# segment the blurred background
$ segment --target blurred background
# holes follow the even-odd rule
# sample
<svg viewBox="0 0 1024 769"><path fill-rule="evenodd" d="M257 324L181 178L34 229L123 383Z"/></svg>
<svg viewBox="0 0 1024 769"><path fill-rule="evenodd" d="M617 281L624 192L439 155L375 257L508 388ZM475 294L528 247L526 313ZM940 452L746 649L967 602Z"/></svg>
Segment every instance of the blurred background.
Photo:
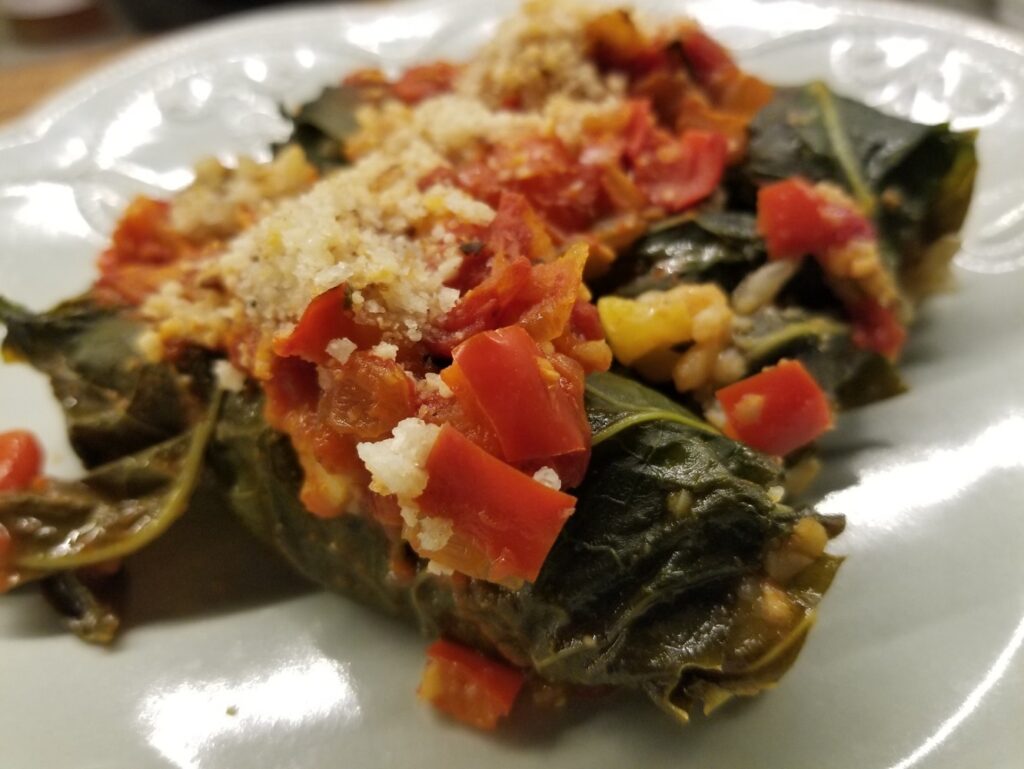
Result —
<svg viewBox="0 0 1024 769"><path fill-rule="evenodd" d="M51 92L81 74L150 38L210 19L273 5L286 5L282 0L0 0L0 122L16 117ZM914 3L954 9L1024 30L1024 0L905 0Z"/></svg>

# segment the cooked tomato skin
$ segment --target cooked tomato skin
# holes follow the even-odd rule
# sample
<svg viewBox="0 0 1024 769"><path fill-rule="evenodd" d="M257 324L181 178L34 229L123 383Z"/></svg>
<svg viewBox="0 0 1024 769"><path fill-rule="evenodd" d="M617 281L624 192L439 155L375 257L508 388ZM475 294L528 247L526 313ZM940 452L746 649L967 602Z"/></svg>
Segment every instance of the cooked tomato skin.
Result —
<svg viewBox="0 0 1024 769"><path fill-rule="evenodd" d="M170 203L139 196L128 205L113 234L110 246L99 256L98 265L100 276L94 287L100 297L109 301L138 304L165 282L177 275L180 261L196 254L196 248L173 229L170 219Z"/></svg>
<svg viewBox="0 0 1024 769"><path fill-rule="evenodd" d="M313 363L325 363L331 359L326 350L328 343L335 339L348 339L362 349L380 342L381 336L379 329L358 323L347 306L346 298L347 290L343 284L318 295L307 307L295 328L288 337L274 341L274 352L280 357L297 357Z"/></svg>
<svg viewBox="0 0 1024 769"><path fill-rule="evenodd" d="M825 394L800 361L784 360L773 366L717 391L716 396L726 415L729 435L760 451L782 456L813 441L831 427L833 422L832 411Z"/></svg>
<svg viewBox="0 0 1024 769"><path fill-rule="evenodd" d="M728 147L726 139L719 133L705 130L687 129L678 137L659 126L649 102L645 100L634 100L631 105L632 113L627 127L624 152L631 167L632 178L651 203L673 213L682 211L705 199L718 187L725 169Z"/></svg>
<svg viewBox="0 0 1024 769"><path fill-rule="evenodd" d="M426 461L428 482L424 492L416 501L425 516L449 519L459 543L475 548L481 556L472 568L469 562L447 563L444 550L428 554L431 558L471 576L498 582L521 580L534 581L546 557L566 520L575 508L575 497L545 486L482 449L449 425L444 425Z"/></svg>
<svg viewBox="0 0 1024 769"><path fill-rule="evenodd" d="M376 440L389 433L398 422L413 415L415 408L415 389L402 367L393 361L382 359L367 352L355 351L344 364L333 361L320 369L320 395L317 414L319 425L342 435L352 436L360 440Z"/></svg>
<svg viewBox="0 0 1024 769"><path fill-rule="evenodd" d="M397 81L391 86L391 90L395 97L408 104L412 105L429 98L452 90L454 79L459 70L457 66L445 61L438 61L429 64L414 66L406 69Z"/></svg>
<svg viewBox="0 0 1024 769"><path fill-rule="evenodd" d="M435 642L427 649L427 664L419 690L419 696L441 711L462 722L482 730L493 730L499 721L510 713L524 683L524 677L522 672L505 664L497 662L467 647L443 639Z"/></svg>
<svg viewBox="0 0 1024 769"><path fill-rule="evenodd" d="M848 309L854 323L853 342L862 348L875 351L891 360L898 358L906 341L907 331L894 310L884 307L872 299L866 299Z"/></svg>
<svg viewBox="0 0 1024 769"><path fill-rule="evenodd" d="M23 429L0 433L0 492L26 490L39 475L41 471L43 456L41 447L33 434Z"/></svg>

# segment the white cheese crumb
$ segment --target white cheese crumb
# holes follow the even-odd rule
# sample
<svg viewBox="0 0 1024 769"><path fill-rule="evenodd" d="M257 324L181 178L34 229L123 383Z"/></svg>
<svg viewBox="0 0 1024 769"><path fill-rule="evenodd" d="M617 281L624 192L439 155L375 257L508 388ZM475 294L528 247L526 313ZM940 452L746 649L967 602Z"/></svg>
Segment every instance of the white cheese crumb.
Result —
<svg viewBox="0 0 1024 769"><path fill-rule="evenodd" d="M557 473L553 468L545 466L539 469L533 476L534 480L549 488L556 490L560 490L562 486L561 480Z"/></svg>
<svg viewBox="0 0 1024 769"><path fill-rule="evenodd" d="M773 486L768 489L768 496L773 502L778 503L782 501L785 494L785 490L783 486Z"/></svg>
<svg viewBox="0 0 1024 769"><path fill-rule="evenodd" d="M398 349L397 345L385 342L381 342L370 349L370 353L379 358L386 360L396 360Z"/></svg>
<svg viewBox="0 0 1024 769"><path fill-rule="evenodd" d="M428 560L426 568L426 571L431 574L439 576L450 576L454 574L454 570L432 560Z"/></svg>
<svg viewBox="0 0 1024 769"><path fill-rule="evenodd" d="M346 338L339 338L330 341L326 348L327 354L342 364L346 363L353 352L357 349L357 344Z"/></svg>
<svg viewBox="0 0 1024 769"><path fill-rule="evenodd" d="M393 430L393 437L373 443L358 443L357 453L371 475L370 489L382 495L395 494L400 502L413 500L425 490L428 478L424 465L441 429L418 418L408 418L401 421Z"/></svg>
<svg viewBox="0 0 1024 769"><path fill-rule="evenodd" d="M212 366L212 373L217 384L220 389L231 392L239 392L243 390L246 382L246 377L244 373L238 369L228 360L220 359L214 362Z"/></svg>
<svg viewBox="0 0 1024 769"><path fill-rule="evenodd" d="M423 380L417 381L417 389L424 395L436 394L445 398L449 398L453 397L453 392L450 387L446 384L439 374L430 372L426 374Z"/></svg>
<svg viewBox="0 0 1024 769"><path fill-rule="evenodd" d="M453 524L450 519L435 517L424 517L419 520L418 536L421 549L429 551L438 551L446 546L453 533Z"/></svg>

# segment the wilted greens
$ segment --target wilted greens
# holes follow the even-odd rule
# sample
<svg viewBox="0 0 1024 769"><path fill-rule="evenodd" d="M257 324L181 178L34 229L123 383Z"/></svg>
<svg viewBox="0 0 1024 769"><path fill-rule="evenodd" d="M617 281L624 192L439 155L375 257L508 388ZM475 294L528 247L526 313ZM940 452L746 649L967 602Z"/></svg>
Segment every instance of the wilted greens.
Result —
<svg viewBox="0 0 1024 769"><path fill-rule="evenodd" d="M293 126L292 132L284 144L294 143L302 147L308 160L322 172L347 163L343 140L357 129L355 111L360 102L360 94L356 88L346 85L325 88L317 98L303 105L293 116L289 116Z"/></svg>
<svg viewBox="0 0 1024 769"><path fill-rule="evenodd" d="M777 554L798 520L815 513L780 503L783 464L730 439L675 400L619 374L593 374L586 383L586 407L593 434L592 459L575 506L535 582L516 589L436 574L367 514L325 520L309 514L298 498L303 475L291 442L264 421L261 390L254 384L232 394L217 392L210 375L211 354L189 349L174 364L146 362L135 349L140 323L125 312L77 300L38 315L0 299L0 319L8 330L3 352L46 373L67 417L70 439L88 472L78 481L47 480L26 491L0 495L0 523L13 538L9 583L38 580L75 633L93 643L110 643L119 623L113 599L104 591L103 568L144 548L187 512L198 489L214 491L247 529L310 580L436 632L500 655L547 682L568 687L616 687L640 691L680 719L699 706L709 711L734 695L752 694L773 684L793 662L840 561L824 554L786 583L769 580L765 554ZM687 282L714 282L727 292L767 260L752 204L758 185L795 175L841 185L873 215L892 271L906 277L923 263L930 248L962 224L976 169L972 135L893 119L815 85L782 90L754 122L747 160L728 177L723 194L702 212L662 221L619 256L594 293L630 296ZM837 404L851 407L903 391L891 362L856 345L840 304L809 261L771 303L750 311L732 330L732 344L752 371L785 358L800 359ZM291 137L321 171L345 163L344 140L355 128L356 88L339 85L296 113ZM767 611L772 595L785 611Z"/></svg>
<svg viewBox="0 0 1024 769"><path fill-rule="evenodd" d="M774 502L770 489L781 482L780 464L730 440L673 401L629 379L611 374L590 377L586 401L595 436L593 467L579 493L578 506L534 584L515 591L491 584L432 575L406 551L399 552L375 521L357 514L327 521L310 515L297 499L302 474L289 440L265 425L259 388L209 397L205 410L178 434L93 468L80 482L48 481L41 489L0 496L0 521L13 534L17 580L43 579L46 592L78 635L92 642L110 642L117 628L117 614L92 586L83 568L130 555L148 544L184 513L200 479L217 487L244 525L311 580L388 612L409 617L428 632L439 632L500 653L548 681L573 687L618 686L643 691L680 718L695 704L713 707L734 693L749 694L773 683L789 665L813 619L814 606L826 588L837 563L825 558L788 592L796 612L785 626L767 626L759 617L758 593L765 551L803 514ZM151 381L189 401L208 391L208 384L169 366L151 372L121 340L132 338L132 319L77 302L38 316L5 304L11 330L6 350L39 363L60 392L102 393L91 401L120 430L128 404L150 403L150 410L134 408L131 426L158 424L159 403L138 391ZM118 330L89 367L80 362L83 341L101 339ZM416 577L399 580L390 567L394 556L410 558Z"/></svg>
<svg viewBox="0 0 1024 769"><path fill-rule="evenodd" d="M834 94L821 82L801 87L779 89L774 100L753 120L747 161L740 171L745 184L752 186L797 175L816 181L830 181L847 190L876 220L891 267L898 272L912 271L930 246L945 235L957 233L963 223L972 195L977 166L973 132L955 133L946 125L922 125L890 116L861 103Z"/></svg>

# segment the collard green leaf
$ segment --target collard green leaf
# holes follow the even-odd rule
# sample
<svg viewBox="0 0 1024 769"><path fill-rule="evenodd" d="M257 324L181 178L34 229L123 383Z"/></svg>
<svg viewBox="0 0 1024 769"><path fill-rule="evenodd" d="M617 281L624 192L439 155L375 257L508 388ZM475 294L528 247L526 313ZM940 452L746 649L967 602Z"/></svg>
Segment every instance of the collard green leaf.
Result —
<svg viewBox="0 0 1024 769"><path fill-rule="evenodd" d="M389 575L389 543L380 527L364 517L353 515L327 520L313 517L299 501L302 473L288 438L267 427L262 415L262 399L253 392L227 395L210 456L235 513L257 537L272 545L302 574L320 584L392 613L408 610L407 595L391 582Z"/></svg>
<svg viewBox="0 0 1024 769"><path fill-rule="evenodd" d="M757 369L773 364L783 358L797 359L804 363L821 387L843 408L852 408L904 393L906 387L894 365L881 355L853 344L851 326L828 315L808 312L798 308L781 309L769 306L757 312L734 330L734 344L744 355L751 369Z"/></svg>
<svg viewBox="0 0 1024 769"><path fill-rule="evenodd" d="M595 446L613 437L619 432L639 423L650 421L677 422L693 429L715 435L719 434L716 429L673 400L625 376L599 373L589 377L587 384L587 412L593 435L592 441Z"/></svg>
<svg viewBox="0 0 1024 769"><path fill-rule="evenodd" d="M575 512L558 539L535 584L513 590L480 581L459 582L427 572L421 561L416 579L400 583L388 570L389 543L377 524L359 515L324 521L308 514L297 501L299 473L290 445L263 424L259 399L254 393L229 396L212 452L238 513L255 532L313 580L387 610L412 616L425 628L501 654L552 682L575 686L621 686L646 692L679 717L694 704L753 692L773 683L786 668L810 625L820 592L791 593L796 611L790 627L768 630L756 618L755 601L743 599L743 586L760 578L765 547L789 528L799 514L773 501L768 489L781 481L780 465L720 435L666 398L623 377L607 374L590 378L587 406L600 439Z"/></svg>
<svg viewBox="0 0 1024 769"><path fill-rule="evenodd" d="M14 567L20 580L65 574L48 583L86 636L101 641L112 627L101 602L74 580L73 570L134 552L164 531L185 510L206 458L214 469L206 478L220 486L238 518L311 580L385 610L415 619L422 627L504 655L550 682L571 686L618 686L642 691L678 717L701 702L707 709L736 694L751 694L773 683L789 665L809 627L826 580L788 591L793 620L780 627L764 625L757 598L766 550L788 531L801 514L774 501L772 488L781 484L781 465L721 435L673 401L626 378L604 373L588 380L587 405L596 437L591 468L578 494L577 509L558 538L536 582L515 590L487 583L432 574L410 554L405 554L418 573L400 578L391 567L402 551L370 516L354 514L326 521L309 514L298 499L302 473L289 440L266 426L258 388L229 394L186 433L94 469L80 482L51 481L39 490L0 496L0 521L14 536ZM52 358L37 350L34 357L58 372L82 369ZM131 370L127 362L104 371ZM77 319L71 339L83 334ZM21 341L18 350L30 351L29 341Z"/></svg>
<svg viewBox="0 0 1024 769"><path fill-rule="evenodd" d="M43 594L54 608L62 617L70 630L87 643L107 645L114 641L120 626L120 618L112 603L109 587L111 582L120 582L118 574L108 579L84 579L77 573L69 571L48 576L41 582Z"/></svg>
<svg viewBox="0 0 1024 769"><path fill-rule="evenodd" d="M12 585L50 573L76 569L127 556L146 546L166 531L185 511L202 473L206 448L213 431L219 401L216 397L207 416L187 432L170 440L96 468L78 481L48 480L41 488L0 494L0 521L13 539Z"/></svg>
<svg viewBox="0 0 1024 769"><path fill-rule="evenodd" d="M753 120L747 160L741 174L754 185L799 175L815 181L831 181L846 189L877 221L885 241L885 250L896 269L910 268L934 241L961 228L971 198L977 166L973 133L955 133L946 125L921 125L890 116L858 102L835 95L821 82L801 87L778 89L774 100Z"/></svg>
<svg viewBox="0 0 1024 769"><path fill-rule="evenodd" d="M344 151L344 140L358 128L355 115L360 99L359 89L346 84L327 88L314 100L305 104L291 117L294 129L284 144L297 144L302 147L308 160L322 172L347 163Z"/></svg>
<svg viewBox="0 0 1024 769"><path fill-rule="evenodd" d="M723 211L666 220L653 227L614 262L611 272L593 287L597 294L613 293L624 296L635 296L649 290L665 290L681 282L717 282L728 290L735 286L745 273L762 263L765 258L764 246L757 232L754 216L748 213Z"/></svg>
<svg viewBox="0 0 1024 769"><path fill-rule="evenodd" d="M94 467L147 448L180 434L196 415L197 407L191 403L178 371L166 365L146 363L134 347L141 326L122 311L97 306L88 300L75 300L38 315L0 298L0 321L8 328L2 351L8 359L24 360L49 377L53 391L66 416L70 442L87 467Z"/></svg>

